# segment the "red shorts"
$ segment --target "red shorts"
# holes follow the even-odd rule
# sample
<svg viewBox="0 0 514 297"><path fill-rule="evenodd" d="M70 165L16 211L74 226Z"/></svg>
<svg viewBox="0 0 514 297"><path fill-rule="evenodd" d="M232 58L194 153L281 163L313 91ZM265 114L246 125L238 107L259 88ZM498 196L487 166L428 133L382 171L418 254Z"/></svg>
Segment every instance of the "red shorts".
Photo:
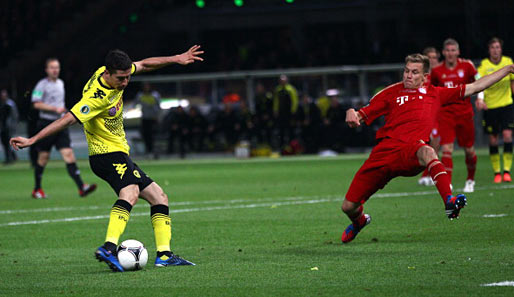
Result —
<svg viewBox="0 0 514 297"><path fill-rule="evenodd" d="M441 112L439 116L439 133L441 138L440 143L441 145L448 144L453 144L456 137L457 138L457 142L460 147L468 148L474 145L475 139L475 133L474 122L472 113L466 115L460 116L456 116L450 113Z"/></svg>
<svg viewBox="0 0 514 297"><path fill-rule="evenodd" d="M349 201L356 203L363 203L369 199L377 190L381 189L392 179L398 176L414 176L423 171L425 167L420 165L416 153L421 147L427 145L422 142L406 143L390 138L386 138L376 145L368 158L355 175L345 197Z"/></svg>

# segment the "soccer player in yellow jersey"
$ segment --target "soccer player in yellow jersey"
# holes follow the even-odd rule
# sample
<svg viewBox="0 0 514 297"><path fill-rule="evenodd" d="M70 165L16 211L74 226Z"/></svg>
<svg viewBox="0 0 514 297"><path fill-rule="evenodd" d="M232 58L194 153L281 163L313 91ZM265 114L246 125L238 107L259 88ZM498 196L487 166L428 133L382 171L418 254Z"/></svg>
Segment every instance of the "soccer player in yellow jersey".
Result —
<svg viewBox="0 0 514 297"><path fill-rule="evenodd" d="M123 107L123 92L130 80L131 75L154 70L174 63L185 65L204 60L199 56L204 53L197 44L182 54L172 56L147 58L133 63L127 54L119 50L113 50L108 53L105 60L105 66L100 67L93 75L84 87L82 98L72 109L59 119L53 122L31 138L17 137L13 138L9 141L15 150L30 146L44 138L78 122L83 124L86 137L88 144L90 165L94 173L109 183L118 196L118 200L114 204L111 210L105 243L96 250L95 257L99 260L107 263L113 271L124 271L116 256L116 250L119 239L124 231L132 208L141 197L151 205L151 220L154 231L157 253L155 264L158 267L194 264L173 254L170 249L171 231L171 221L169 215L168 198L159 185L146 175L129 157L129 147L126 140L123 125L122 111Z"/></svg>
<svg viewBox="0 0 514 297"><path fill-rule="evenodd" d="M485 133L489 134L489 143L490 157L495 176L494 175L494 183L507 182L511 182L511 177L510 173L512 162L512 153L513 149L512 142L512 130L514 127L514 112L512 95L514 92L514 74L510 74L478 95L478 100L475 102L477 110L484 110L483 125ZM490 40L488 44L489 57L482 60L478 70L479 76L485 76L505 66L513 63L511 58L502 55L503 40L495 37ZM500 131L502 135L504 144L503 157L503 177L500 170L499 141L499 135Z"/></svg>

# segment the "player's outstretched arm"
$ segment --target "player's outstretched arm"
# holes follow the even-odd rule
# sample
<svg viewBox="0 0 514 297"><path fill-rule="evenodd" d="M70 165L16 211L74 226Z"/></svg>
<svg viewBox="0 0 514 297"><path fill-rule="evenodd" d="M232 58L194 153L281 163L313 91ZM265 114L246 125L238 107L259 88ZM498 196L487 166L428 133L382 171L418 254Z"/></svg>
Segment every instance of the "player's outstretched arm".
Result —
<svg viewBox="0 0 514 297"><path fill-rule="evenodd" d="M187 65L195 62L196 61L203 61L203 58L199 56L205 52L200 50L200 45L194 45L187 51L181 54L176 55L172 56L156 57L152 57L144 59L133 63L136 65L136 74L138 73L151 71L176 63L176 64Z"/></svg>
<svg viewBox="0 0 514 297"><path fill-rule="evenodd" d="M483 77L476 81L472 83L466 85L466 88L464 96L465 97L469 96L482 91L499 81L504 77L510 73L514 73L514 64L511 64L500 69L493 73Z"/></svg>
<svg viewBox="0 0 514 297"><path fill-rule="evenodd" d="M61 118L53 122L31 138L15 137L10 139L10 145L16 150L27 147L32 145L38 141L55 133L76 123L77 121L75 117L69 112Z"/></svg>
<svg viewBox="0 0 514 297"><path fill-rule="evenodd" d="M363 121L361 114L354 109L352 108L351 108L346 111L346 123L350 126L348 127L354 128L359 127Z"/></svg>

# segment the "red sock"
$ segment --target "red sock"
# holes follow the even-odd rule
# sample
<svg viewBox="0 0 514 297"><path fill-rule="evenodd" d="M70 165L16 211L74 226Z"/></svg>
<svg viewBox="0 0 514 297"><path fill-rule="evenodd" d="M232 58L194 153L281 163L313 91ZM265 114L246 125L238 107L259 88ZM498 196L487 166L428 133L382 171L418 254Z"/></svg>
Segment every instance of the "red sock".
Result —
<svg viewBox="0 0 514 297"><path fill-rule="evenodd" d="M467 179L470 180L474 180L475 173L476 169L477 157L475 153L470 157L466 156L466 160L465 160L467 168L468 174Z"/></svg>
<svg viewBox="0 0 514 297"><path fill-rule="evenodd" d="M448 173L450 184L452 179L453 164L452 157L452 153L450 152L443 152L442 155L441 161L444 166L445 171Z"/></svg>
<svg viewBox="0 0 514 297"><path fill-rule="evenodd" d="M421 177L425 177L429 176L428 168L424 168L426 169L424 170Z"/></svg>
<svg viewBox="0 0 514 297"><path fill-rule="evenodd" d="M352 223L357 225L360 226L364 225L366 220L364 215L363 212L363 205L360 205L358 209L358 211L356 215L351 218Z"/></svg>
<svg viewBox="0 0 514 297"><path fill-rule="evenodd" d="M434 159L428 163L427 167L429 171L430 175L436 186L442 198L444 203L446 203L446 197L452 194L450 184L449 174L447 174L443 165L438 159Z"/></svg>

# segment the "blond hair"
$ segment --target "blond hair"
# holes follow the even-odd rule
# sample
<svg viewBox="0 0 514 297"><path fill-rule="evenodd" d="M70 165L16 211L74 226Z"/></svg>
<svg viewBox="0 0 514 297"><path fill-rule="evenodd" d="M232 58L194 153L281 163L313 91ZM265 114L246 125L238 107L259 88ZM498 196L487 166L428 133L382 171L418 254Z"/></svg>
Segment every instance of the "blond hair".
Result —
<svg viewBox="0 0 514 297"><path fill-rule="evenodd" d="M423 66L423 73L425 74L429 73L430 69L430 62L428 57L419 53L415 53L417 54L413 54L406 56L405 61L406 64L411 63L421 63Z"/></svg>

